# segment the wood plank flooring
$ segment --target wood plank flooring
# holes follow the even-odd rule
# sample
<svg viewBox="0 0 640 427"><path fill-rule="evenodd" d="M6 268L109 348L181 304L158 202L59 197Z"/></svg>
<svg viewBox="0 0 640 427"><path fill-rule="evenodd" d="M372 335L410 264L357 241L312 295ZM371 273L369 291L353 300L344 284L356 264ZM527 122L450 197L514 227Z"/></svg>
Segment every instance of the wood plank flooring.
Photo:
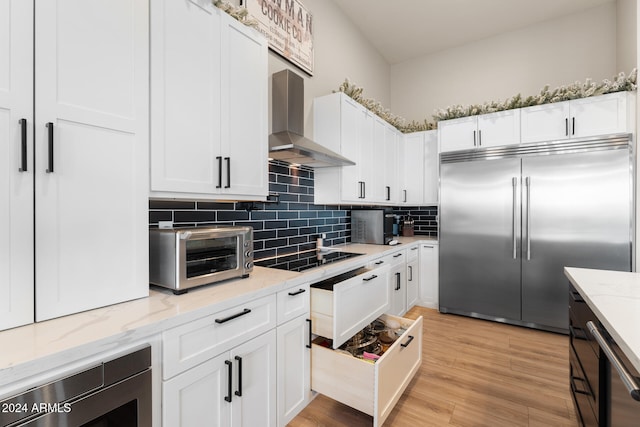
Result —
<svg viewBox="0 0 640 427"><path fill-rule="evenodd" d="M415 307L404 316L411 319L423 315L423 364L384 425L396 427L440 426L487 427L578 427L576 416L570 396L568 376L568 337L566 336L459 316L440 314L435 310ZM372 426L372 417L357 411L324 396L320 395L290 423L288 427L341 426Z"/></svg>

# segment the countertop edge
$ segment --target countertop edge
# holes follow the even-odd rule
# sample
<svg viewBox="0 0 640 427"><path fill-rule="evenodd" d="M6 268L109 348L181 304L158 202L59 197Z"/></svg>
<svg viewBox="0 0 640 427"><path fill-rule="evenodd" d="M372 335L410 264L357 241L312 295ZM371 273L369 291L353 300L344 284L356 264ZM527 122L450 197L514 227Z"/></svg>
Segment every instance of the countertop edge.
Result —
<svg viewBox="0 0 640 427"><path fill-rule="evenodd" d="M150 297L142 298L0 332L0 348L15 348L14 352L0 353L0 396L6 387L20 383L26 378L39 376L62 365L69 365L123 345L152 338L164 331L212 314L255 299L275 294L279 291L341 273L357 267L383 255L394 253L412 245L424 243L439 243L435 239L424 236L416 236L412 238L399 238L402 244L394 246L354 244L337 245L336 249L354 252L364 252L363 256L300 273L256 267L249 279L239 279L190 290L187 294L175 296L168 290L154 287L150 289ZM127 322L119 322L116 326L108 327L121 316L129 316ZM210 304L199 301L199 297L212 299ZM184 300L184 312L180 307Z"/></svg>

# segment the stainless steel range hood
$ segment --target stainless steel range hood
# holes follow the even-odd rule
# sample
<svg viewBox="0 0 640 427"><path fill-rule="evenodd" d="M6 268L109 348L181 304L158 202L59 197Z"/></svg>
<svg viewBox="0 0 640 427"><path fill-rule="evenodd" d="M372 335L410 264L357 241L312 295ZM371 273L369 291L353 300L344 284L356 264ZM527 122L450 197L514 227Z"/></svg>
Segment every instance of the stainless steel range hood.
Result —
<svg viewBox="0 0 640 427"><path fill-rule="evenodd" d="M269 157L274 159L308 166L316 168L355 165L354 162L328 149L304 136L304 83L303 78L286 69L273 74L272 79L272 133L269 137Z"/></svg>

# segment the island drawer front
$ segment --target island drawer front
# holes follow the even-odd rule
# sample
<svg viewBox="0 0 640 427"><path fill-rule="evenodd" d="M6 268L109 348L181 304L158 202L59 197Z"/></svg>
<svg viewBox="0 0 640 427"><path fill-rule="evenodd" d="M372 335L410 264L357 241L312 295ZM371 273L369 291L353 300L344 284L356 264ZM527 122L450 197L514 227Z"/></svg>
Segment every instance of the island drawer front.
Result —
<svg viewBox="0 0 640 427"><path fill-rule="evenodd" d="M390 304L390 290L387 279L389 270L389 265L383 267L372 269L364 273L338 283L331 290L311 287L311 307L312 333L333 340L334 348L338 348L351 337L382 314L389 310Z"/></svg>
<svg viewBox="0 0 640 427"><path fill-rule="evenodd" d="M311 369L311 389L374 417L374 427L380 426L388 416L411 380L418 370L422 361L422 316L415 320L388 315L383 315L384 318L397 320L408 329L382 356L379 360L373 363L316 344L312 344Z"/></svg>
<svg viewBox="0 0 640 427"><path fill-rule="evenodd" d="M308 315L310 308L310 284L302 284L304 285L297 286L278 292L277 297L277 324L280 325L299 316L304 314Z"/></svg>
<svg viewBox="0 0 640 427"><path fill-rule="evenodd" d="M276 294L245 303L169 330L163 333L163 379L167 379L195 366L271 329L276 326Z"/></svg>

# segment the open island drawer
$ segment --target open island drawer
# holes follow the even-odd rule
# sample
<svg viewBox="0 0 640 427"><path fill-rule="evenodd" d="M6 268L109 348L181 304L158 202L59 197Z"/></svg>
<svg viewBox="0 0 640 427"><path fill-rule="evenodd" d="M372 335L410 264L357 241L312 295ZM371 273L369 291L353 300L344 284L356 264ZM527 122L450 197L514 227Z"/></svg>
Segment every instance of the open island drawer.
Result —
<svg viewBox="0 0 640 427"><path fill-rule="evenodd" d="M382 320L396 319L406 330L386 351L375 363L352 356L341 351L336 351L316 343L312 344L311 365L311 388L315 391L372 416L374 427L382 426L409 383L420 367L422 359L422 316L415 320L388 315L381 315Z"/></svg>
<svg viewBox="0 0 640 427"><path fill-rule="evenodd" d="M364 267L341 274L311 285L311 307L312 333L333 340L333 349L337 348L359 331L378 317L389 310L390 304L390 288L388 284L388 274L390 266L386 265L378 268L370 268Z"/></svg>

